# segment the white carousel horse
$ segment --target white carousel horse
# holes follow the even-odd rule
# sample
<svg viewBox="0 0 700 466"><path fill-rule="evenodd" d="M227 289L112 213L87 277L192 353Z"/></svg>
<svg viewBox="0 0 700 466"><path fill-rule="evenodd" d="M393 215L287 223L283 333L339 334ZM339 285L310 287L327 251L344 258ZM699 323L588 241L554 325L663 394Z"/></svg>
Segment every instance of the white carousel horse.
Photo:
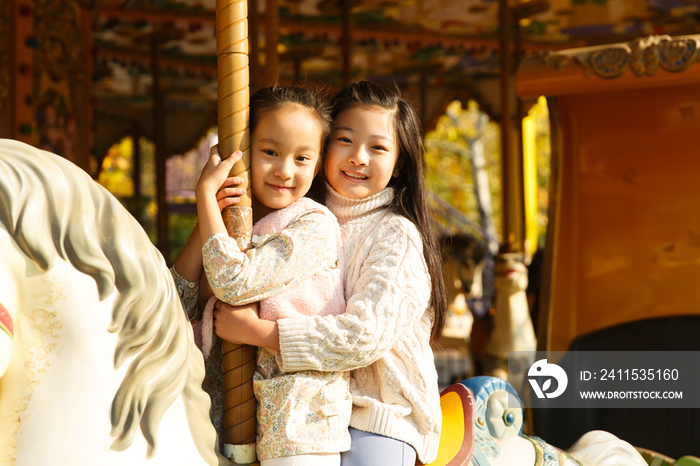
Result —
<svg viewBox="0 0 700 466"><path fill-rule="evenodd" d="M522 435L523 415L522 406L517 393L509 383L499 378L482 376L468 379L445 390L440 398L443 411L443 427L437 460L427 466L642 466L647 466L645 460L633 446L610 433L602 431L592 431L585 434L567 451L563 451L548 444L541 439Z"/></svg>
<svg viewBox="0 0 700 466"><path fill-rule="evenodd" d="M201 388L205 368L165 262L136 221L130 216L117 200L74 165L57 156L15 141L0 140L0 347L0 466L34 466L40 464L107 466L228 465L228 460L218 453L218 439L209 418L210 399ZM532 465L552 455L551 446L519 437L523 410L511 408L506 401L515 393L505 381L492 378L474 378L455 386L472 396L462 408L444 404L443 420L461 417L471 428L451 440L447 428L439 449L456 449L477 466ZM646 465L628 444L606 433L589 433L569 452L586 466L642 466Z"/></svg>
<svg viewBox="0 0 700 466"><path fill-rule="evenodd" d="M31 466L48 463L62 465L230 465L218 452L218 440L208 415L210 399L200 387L204 376L204 365L165 262L142 229L118 201L80 169L60 157L16 141L0 139L0 302L7 311L0 330L0 371L5 360L7 367L0 375L0 465Z"/></svg>

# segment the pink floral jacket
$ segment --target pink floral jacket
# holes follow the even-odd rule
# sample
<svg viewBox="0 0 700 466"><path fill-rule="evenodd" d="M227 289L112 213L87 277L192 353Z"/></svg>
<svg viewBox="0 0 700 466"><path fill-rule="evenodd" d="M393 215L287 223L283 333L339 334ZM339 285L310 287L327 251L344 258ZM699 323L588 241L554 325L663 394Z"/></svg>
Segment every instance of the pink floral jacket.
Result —
<svg viewBox="0 0 700 466"><path fill-rule="evenodd" d="M253 230L253 248L242 253L234 240L225 235L214 235L205 242L203 253L205 272L215 296L235 306L260 300L260 317L269 320L317 315L322 316L342 314L345 310L343 254L339 227L334 215L323 206L307 198L303 198L286 208L273 212L257 222ZM253 390L258 401L257 414L258 422L257 453L260 460L293 455L347 451L350 446L348 427L352 404L349 388L349 373L309 371L283 373L278 366L275 352L259 348ZM219 354L215 347L211 356Z"/></svg>

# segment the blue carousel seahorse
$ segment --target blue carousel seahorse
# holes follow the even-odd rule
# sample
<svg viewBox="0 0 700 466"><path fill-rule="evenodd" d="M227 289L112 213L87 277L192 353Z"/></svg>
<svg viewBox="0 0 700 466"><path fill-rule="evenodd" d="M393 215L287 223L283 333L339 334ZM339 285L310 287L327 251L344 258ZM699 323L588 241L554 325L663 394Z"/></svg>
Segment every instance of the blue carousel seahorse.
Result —
<svg viewBox="0 0 700 466"><path fill-rule="evenodd" d="M587 432L569 451L560 450L537 437L522 435L523 417L522 405L517 393L509 383L501 379L492 377L473 377L446 389L441 396L441 404L443 411L443 427L437 460L428 466L589 466L600 466L613 463L617 466L647 466L644 460L634 447L604 430Z"/></svg>

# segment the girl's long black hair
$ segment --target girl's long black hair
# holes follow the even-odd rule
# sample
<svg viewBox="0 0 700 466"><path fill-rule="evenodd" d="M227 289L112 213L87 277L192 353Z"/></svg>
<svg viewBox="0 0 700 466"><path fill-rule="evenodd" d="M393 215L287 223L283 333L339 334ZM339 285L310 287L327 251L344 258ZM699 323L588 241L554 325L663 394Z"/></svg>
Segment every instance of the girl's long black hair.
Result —
<svg viewBox="0 0 700 466"><path fill-rule="evenodd" d="M331 103L331 116L334 120L343 112L355 106L378 107L393 112L396 135L399 153L397 163L401 168L397 177L392 177L388 185L394 188L394 197L389 207L390 210L409 219L419 231L423 241L424 255L431 279L431 293L430 306L435 314L431 336L431 345L436 344L444 326L447 306L443 276L438 231L435 219L428 204L428 192L425 183L426 160L421 126L415 110L402 96L397 87L391 89L369 81L359 81L345 87L336 95ZM324 188L323 176L319 176L316 188Z"/></svg>

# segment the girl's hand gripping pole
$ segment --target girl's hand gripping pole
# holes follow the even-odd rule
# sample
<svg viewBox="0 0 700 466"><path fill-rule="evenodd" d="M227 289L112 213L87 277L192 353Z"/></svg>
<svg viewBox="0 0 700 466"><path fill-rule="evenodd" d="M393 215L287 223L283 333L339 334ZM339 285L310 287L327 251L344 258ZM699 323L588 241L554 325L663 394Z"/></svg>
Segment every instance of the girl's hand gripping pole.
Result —
<svg viewBox="0 0 700 466"><path fill-rule="evenodd" d="M234 165L230 175L243 177L246 193L237 205L225 208L222 214L229 235L235 238L242 251L248 248L252 234L252 212L250 190L249 78L248 69L247 0L216 0L217 59L218 63L218 119L219 151L222 158L229 157L235 150L242 150L243 158ZM224 455L236 464L249 464L255 462L256 408L252 382L255 366L255 348L248 345L237 345L224 341L222 347L223 365Z"/></svg>

